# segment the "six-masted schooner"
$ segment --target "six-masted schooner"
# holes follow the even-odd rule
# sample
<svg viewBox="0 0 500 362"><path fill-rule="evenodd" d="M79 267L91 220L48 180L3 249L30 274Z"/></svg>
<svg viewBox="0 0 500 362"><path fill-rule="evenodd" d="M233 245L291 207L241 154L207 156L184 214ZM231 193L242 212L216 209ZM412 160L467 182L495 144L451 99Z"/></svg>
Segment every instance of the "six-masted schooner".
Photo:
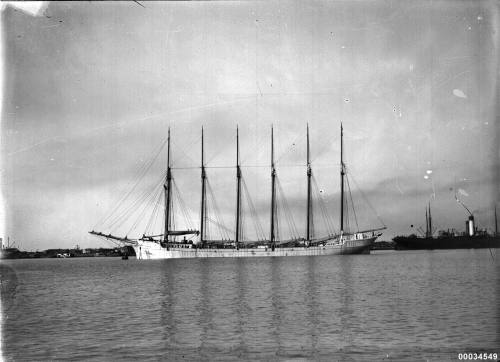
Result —
<svg viewBox="0 0 500 362"><path fill-rule="evenodd" d="M167 170L164 185L164 234L149 236L144 235L136 240L95 231L90 231L91 234L109 239L134 248L137 259L159 259L209 257L253 257L276 256L306 256L368 253L376 238L380 236L385 226L381 227L352 233L345 230L344 219L344 180L346 176L346 169L343 158L343 128L341 124L340 171L340 231L334 235L328 235L317 238L313 236L312 227L312 188L311 184L312 172L310 157L309 134L309 127L307 127L307 187L306 224L305 237L288 240L278 240L276 233L277 213L277 199L276 170L274 156L274 141L273 128L271 128L271 182L270 227L268 240L250 241L243 241L241 232L242 186L242 174L240 162L238 128L236 132L236 216L234 236L234 240L210 240L206 237L207 191L207 179L204 160L203 129L201 139L201 198L199 230L172 230L172 169L170 155L170 129L168 130L167 149ZM178 240L179 236L183 236L183 240Z"/></svg>

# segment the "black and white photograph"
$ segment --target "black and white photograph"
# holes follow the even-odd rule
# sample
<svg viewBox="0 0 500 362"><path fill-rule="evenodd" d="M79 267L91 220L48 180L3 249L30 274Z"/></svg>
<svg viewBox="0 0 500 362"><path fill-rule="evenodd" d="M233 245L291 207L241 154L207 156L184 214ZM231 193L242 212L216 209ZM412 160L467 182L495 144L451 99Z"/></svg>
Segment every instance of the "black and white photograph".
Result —
<svg viewBox="0 0 500 362"><path fill-rule="evenodd" d="M135 1L4 1L0 3L0 118L0 361L388 361L500 361L500 1L494 0Z"/></svg>

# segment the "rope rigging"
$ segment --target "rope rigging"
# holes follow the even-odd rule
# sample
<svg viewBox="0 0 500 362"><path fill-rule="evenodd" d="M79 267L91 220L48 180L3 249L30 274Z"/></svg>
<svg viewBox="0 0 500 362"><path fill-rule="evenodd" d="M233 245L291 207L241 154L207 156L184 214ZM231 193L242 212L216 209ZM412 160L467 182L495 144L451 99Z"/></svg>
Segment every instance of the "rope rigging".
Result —
<svg viewBox="0 0 500 362"><path fill-rule="evenodd" d="M349 174L354 184L364 200L368 205L371 210L375 215L382 226L385 228L386 226L382 219L381 219L379 215L364 193L357 183L355 179L352 174Z"/></svg>
<svg viewBox="0 0 500 362"><path fill-rule="evenodd" d="M290 208L286 199L280 182L278 177L276 177L277 190L280 197L277 197L278 205L278 210L280 207L283 209L283 213L290 233L290 239L299 239L299 234L291 212ZM276 221L277 226L276 228L278 237L280 229L279 227L278 222L278 217ZM276 214L280 215L279 210ZM279 241L279 236L278 239Z"/></svg>
<svg viewBox="0 0 500 362"><path fill-rule="evenodd" d="M225 226L222 220L218 206L216 202L215 196L209 181L207 177L206 183L206 187L208 192L207 205L207 210L208 210L207 214L211 214L210 211L211 210L215 217L215 220L207 216L207 221L209 221L216 226L217 226L219 234L223 240L229 240L230 236L229 232L231 231L232 235L235 232ZM207 234L205 235L210 235L210 228L207 222Z"/></svg>
<svg viewBox="0 0 500 362"><path fill-rule="evenodd" d="M266 237L262 226L259 219L254 205L249 192L244 178L242 177L241 182L242 180L243 192L243 198L247 201L247 205L249 209L252 221L257 235L257 239L260 241L266 239Z"/></svg>
<svg viewBox="0 0 500 362"><path fill-rule="evenodd" d="M280 164L280 168L302 168L306 165L304 164L298 163L300 164ZM262 164L264 165L243 165L245 166L240 165L241 170L242 169L249 168L265 168L265 169L269 168L269 165ZM187 166L185 167L171 167L172 170L180 170L199 169L202 167L200 166ZM234 166L204 166L205 169L234 169ZM322 167L333 167L330 165L322 165Z"/></svg>
<svg viewBox="0 0 500 362"><path fill-rule="evenodd" d="M313 188L314 195L318 201L317 205L318 204L321 215L329 236L331 236L337 234L337 231L334 226L334 223L326 207L325 201L324 200L320 192L315 178L313 174L312 176L312 180Z"/></svg>
<svg viewBox="0 0 500 362"><path fill-rule="evenodd" d="M162 203L163 198L163 194L161 191L158 195L153 211L144 231L144 234L147 235L153 234L154 225L157 221L159 214L160 206Z"/></svg>
<svg viewBox="0 0 500 362"><path fill-rule="evenodd" d="M359 230L359 227L356 212L354 202L353 202L351 190L349 182L350 175L346 174L346 179L348 188L348 192L350 197L352 210L353 210L354 217L356 225L356 229Z"/></svg>
<svg viewBox="0 0 500 362"><path fill-rule="evenodd" d="M128 220L133 214L135 209L136 211L140 206L144 202L155 192L157 188L162 187L163 183L163 175L156 184L156 186L152 189L146 189L137 197L135 201L130 204L127 208L123 210L119 213L110 221L109 226L112 232L116 231L120 227L122 226L124 222Z"/></svg>
<svg viewBox="0 0 500 362"><path fill-rule="evenodd" d="M162 188L160 187L156 187L155 190L157 192L151 192L147 199L146 198L146 202L142 203L142 209L138 207L139 213L139 214L134 222L131 227L126 234L127 235L128 235L133 231L131 230L135 230L141 220L143 220L147 209L151 209L152 203L160 197L162 192Z"/></svg>
<svg viewBox="0 0 500 362"><path fill-rule="evenodd" d="M234 230L230 229L220 222L220 220L214 219L210 217L207 217L207 221L209 221L215 225L219 228L219 231L221 236L221 240L231 240L230 234L234 234ZM222 234L220 231L222 230L226 233Z"/></svg>
<svg viewBox="0 0 500 362"><path fill-rule="evenodd" d="M190 215L194 214L193 213L192 210L187 207L182 197L176 182L175 183L175 179L172 179L173 190L174 192L173 193L178 205L178 209L180 210L186 224L187 228L187 229L191 230L195 229L193 221Z"/></svg>
<svg viewBox="0 0 500 362"><path fill-rule="evenodd" d="M114 214L118 209L124 202L134 191L141 182L152 166L158 158L158 157L165 146L168 140L165 140L160 146L158 150L154 154L150 161L142 164L139 170L139 174L135 180L134 186L118 200L107 215L106 217L99 221L94 225L94 229L96 229L100 226L104 225Z"/></svg>
<svg viewBox="0 0 500 362"><path fill-rule="evenodd" d="M346 202L344 204L344 210L345 214L344 219L345 223L344 224L344 229L345 233L350 233L350 227L349 208L349 204ZM348 201L345 199L345 195L344 197L345 201Z"/></svg>

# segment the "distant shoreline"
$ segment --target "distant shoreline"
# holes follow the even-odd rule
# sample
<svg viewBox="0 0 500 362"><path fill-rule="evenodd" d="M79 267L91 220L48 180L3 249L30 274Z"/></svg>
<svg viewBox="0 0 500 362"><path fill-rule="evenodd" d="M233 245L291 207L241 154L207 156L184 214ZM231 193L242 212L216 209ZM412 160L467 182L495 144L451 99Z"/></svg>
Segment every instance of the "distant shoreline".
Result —
<svg viewBox="0 0 500 362"><path fill-rule="evenodd" d="M49 249L42 251L22 251L16 248L5 248L1 250L0 259L28 259L51 258L66 258L89 257L120 257L125 255L130 256L135 254L132 248L123 247L125 248L90 248L82 249L78 248L72 249Z"/></svg>

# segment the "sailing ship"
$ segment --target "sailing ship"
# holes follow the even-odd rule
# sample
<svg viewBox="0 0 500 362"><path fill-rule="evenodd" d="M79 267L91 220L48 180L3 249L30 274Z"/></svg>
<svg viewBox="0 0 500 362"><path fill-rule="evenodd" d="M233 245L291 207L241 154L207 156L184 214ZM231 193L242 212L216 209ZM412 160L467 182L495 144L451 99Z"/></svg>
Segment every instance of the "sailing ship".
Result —
<svg viewBox="0 0 500 362"><path fill-rule="evenodd" d="M480 229L476 226L474 215L460 199L455 195L456 201L468 212L468 218L465 222L465 231L459 232L453 229L443 230L439 230L436 235L432 224L432 220L430 204L426 207L426 228L422 235L418 236L414 234L407 236L396 236L393 240L395 244L395 249L400 250L443 249L468 249L491 248L500 248L500 234L498 230L496 206L494 211L495 221L495 231L493 234L489 233L484 229Z"/></svg>
<svg viewBox="0 0 500 362"><path fill-rule="evenodd" d="M164 183L164 209L163 234L147 235L134 239L114 235L92 230L88 233L134 248L137 259L203 258L208 257L254 257L277 256L307 256L369 253L374 242L382 233L386 226L359 231L351 232L346 228L344 212L346 200L344 193L346 173L346 166L343 159L343 128L341 123L340 155L340 229L338 233L315 237L313 232L312 197L312 170L310 157L309 134L309 129L307 125L307 163L306 167L307 185L306 225L304 237L283 240L278 237L277 226L277 171L275 166L273 128L271 128L271 174L270 229L268 238L254 241L242 240L242 173L240 161L239 140L239 133L236 129L236 217L234 237L230 239L214 240L207 237L207 177L204 159L203 127L201 133L201 199L199 229L176 230L172 226L173 177L170 150L170 129L168 130L167 147L167 168Z"/></svg>

